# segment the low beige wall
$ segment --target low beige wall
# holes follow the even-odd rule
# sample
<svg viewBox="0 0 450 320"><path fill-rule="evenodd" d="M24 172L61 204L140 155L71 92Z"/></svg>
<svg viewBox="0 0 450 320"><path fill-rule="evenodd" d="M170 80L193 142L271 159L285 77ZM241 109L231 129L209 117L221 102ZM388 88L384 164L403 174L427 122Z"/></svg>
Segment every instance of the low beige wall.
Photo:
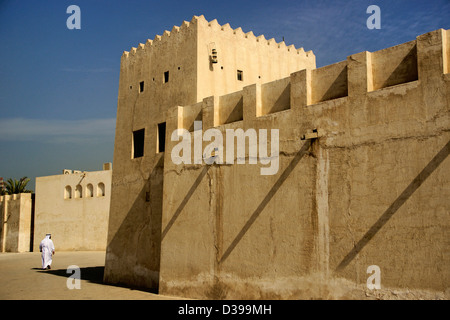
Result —
<svg viewBox="0 0 450 320"><path fill-rule="evenodd" d="M40 177L36 178L36 200L34 242L34 251L38 251L40 241L45 237L46 233L51 233L56 249L64 251L75 250L105 250L107 233L111 188L111 170L93 172L65 174L52 176ZM71 188L71 197L66 192L66 186ZM81 193L81 198L77 192L77 186Z"/></svg>
<svg viewBox="0 0 450 320"><path fill-rule="evenodd" d="M18 194L1 196L0 207L0 214L2 217L2 224L0 228L1 242L0 244L1 252L29 252L30 248L32 215L32 208L33 202L31 193Z"/></svg>

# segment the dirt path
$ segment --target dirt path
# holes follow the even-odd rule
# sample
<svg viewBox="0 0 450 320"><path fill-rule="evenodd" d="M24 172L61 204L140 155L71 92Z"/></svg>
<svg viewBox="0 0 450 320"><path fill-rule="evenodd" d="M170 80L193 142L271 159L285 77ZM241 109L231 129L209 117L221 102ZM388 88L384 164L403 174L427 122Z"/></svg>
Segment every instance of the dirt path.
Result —
<svg viewBox="0 0 450 320"><path fill-rule="evenodd" d="M175 298L127 288L103 284L102 281L104 268L105 252L56 252L53 261L51 270L41 270L41 260L39 251L31 253L0 253L0 300L21 299L31 300L36 299L73 300L98 299L169 300ZM74 289L70 290L67 286L67 281L72 274L67 272L67 268L72 265L80 267L80 289ZM68 283L74 283L71 278Z"/></svg>

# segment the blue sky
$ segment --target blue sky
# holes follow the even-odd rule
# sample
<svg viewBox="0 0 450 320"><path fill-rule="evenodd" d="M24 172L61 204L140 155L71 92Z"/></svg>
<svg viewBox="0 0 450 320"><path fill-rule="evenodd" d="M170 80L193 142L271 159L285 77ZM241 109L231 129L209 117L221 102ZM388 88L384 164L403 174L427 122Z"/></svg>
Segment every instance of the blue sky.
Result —
<svg viewBox="0 0 450 320"><path fill-rule="evenodd" d="M113 156L120 59L122 52L168 30L174 25L180 26L184 20L190 21L193 15L204 15L207 20L217 19L220 24L230 23L232 28L242 27L244 32L253 31L255 35L264 34L267 39L274 37L278 42L284 37L286 44L314 51L318 67L345 60L348 55L364 51L374 51L416 39L418 35L441 28L450 29L450 0L412 0L368 1L364 0L266 1L157 1L69 0L34 1L0 0L0 176L6 179L27 176L32 179L30 186L34 188L34 177L58 174L65 168L91 171L101 170L103 162L112 162ZM67 7L73 4L81 8L81 30L70 30L66 27ZM369 30L365 24L369 16L366 12L367 7L373 4L381 8L381 29Z"/></svg>

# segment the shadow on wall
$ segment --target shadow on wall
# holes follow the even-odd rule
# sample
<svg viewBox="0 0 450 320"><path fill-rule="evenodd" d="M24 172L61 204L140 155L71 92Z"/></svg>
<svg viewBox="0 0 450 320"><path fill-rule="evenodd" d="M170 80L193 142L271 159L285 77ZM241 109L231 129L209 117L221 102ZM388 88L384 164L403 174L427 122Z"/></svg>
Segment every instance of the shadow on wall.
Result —
<svg viewBox="0 0 450 320"><path fill-rule="evenodd" d="M220 259L219 263L224 262L247 232L277 192L284 182L290 175L305 154L307 154L311 144L309 140L308 140L297 153L290 163L283 172L251 216L244 226L231 243L230 245ZM179 216L202 180L205 177L211 166L205 166L193 184L162 233L161 240L164 238Z"/></svg>
<svg viewBox="0 0 450 320"><path fill-rule="evenodd" d="M232 112L230 113L228 117L225 121L224 124L226 124L238 121L243 120L243 98L242 96L233 108L232 107Z"/></svg>
<svg viewBox="0 0 450 320"><path fill-rule="evenodd" d="M132 260L129 263L128 269L131 274L125 275L123 283L128 283L130 279L134 279L132 285L137 285L144 288L151 285L151 292L157 292L159 288L159 275L161 243L181 214L202 181L212 166L203 166L201 171L186 194L170 220L161 233L162 217L162 187L159 194L152 193L150 202L155 201L157 196L160 202L155 210L152 206L148 219L145 216L146 211L142 205L142 198L145 198L147 185L141 191L134 204L130 210L109 246L114 255L123 258L130 254L125 252L127 248L137 248L136 257L138 265L140 257L145 260L140 263L146 263L150 270L157 272L158 276L151 279L151 283L147 280L143 279L139 279L133 270L135 267ZM297 153L274 184L270 190L248 220L221 257L218 257L219 264L225 261L257 219L301 160L308 152L311 145L311 141L307 141ZM157 168L152 175L156 175L161 174L161 186L162 184L162 172L163 168L161 167L161 172L156 174ZM138 234L137 240L133 235ZM128 243L128 246L124 246L123 243ZM113 281L120 284L120 281ZM153 177L148 180L152 181ZM151 186L149 190L153 190ZM140 225L136 225L139 221Z"/></svg>
<svg viewBox="0 0 450 320"><path fill-rule="evenodd" d="M319 101L325 101L339 98L348 96L348 75L347 66L345 66L342 70L336 77L327 90L320 99Z"/></svg>
<svg viewBox="0 0 450 320"><path fill-rule="evenodd" d="M267 110L262 111L266 114L270 114L283 111L289 109L290 109L290 90L291 86L289 82L281 93L273 103L270 107L270 108L271 109Z"/></svg>
<svg viewBox="0 0 450 320"><path fill-rule="evenodd" d="M388 48L372 53L372 69L373 91L387 87L418 80L417 46L415 41L413 41L402 45ZM390 59L386 61L385 56L389 54Z"/></svg>
<svg viewBox="0 0 450 320"><path fill-rule="evenodd" d="M161 241L163 240L177 219L182 212L184 208L205 176L209 170L211 166L209 165L208 165L204 167L203 168L201 172L189 190L170 220L162 233L161 237Z"/></svg>
<svg viewBox="0 0 450 320"><path fill-rule="evenodd" d="M351 261L357 256L376 234L415 192L449 155L450 151L450 140L435 156L407 187L397 198L365 234L348 254L342 260L335 270L335 272L341 271L350 264Z"/></svg>
<svg viewBox="0 0 450 320"><path fill-rule="evenodd" d="M393 86L398 84L405 83L413 81L418 80L417 52L417 48L418 47L414 46L396 67L390 75L383 84L382 87L386 87Z"/></svg>
<svg viewBox="0 0 450 320"><path fill-rule="evenodd" d="M297 153L283 172L279 177L268 193L252 214L249 219L241 230L233 240L220 259L219 264L223 263L228 257L238 244L265 208L270 202L279 189L286 180L290 175L300 161L308 151L311 144L311 140L308 140Z"/></svg>
<svg viewBox="0 0 450 320"><path fill-rule="evenodd" d="M110 263L120 267L120 271L115 269L114 274L108 274L106 265L106 277L105 282L117 285L123 284L127 287L141 288L146 291L157 293L159 285L160 255L161 247L161 232L163 193L163 164L164 158L161 157L152 172L149 178L140 191L122 223L113 238L108 245L107 251L111 252L120 261L110 261Z"/></svg>

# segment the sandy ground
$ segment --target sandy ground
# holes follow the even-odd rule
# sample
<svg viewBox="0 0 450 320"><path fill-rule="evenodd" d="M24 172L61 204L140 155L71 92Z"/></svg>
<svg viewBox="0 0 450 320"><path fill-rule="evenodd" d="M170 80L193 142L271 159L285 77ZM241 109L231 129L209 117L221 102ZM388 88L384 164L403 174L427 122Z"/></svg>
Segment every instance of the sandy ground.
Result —
<svg viewBox="0 0 450 320"><path fill-rule="evenodd" d="M182 298L161 295L142 290L137 290L124 287L103 284L103 277L105 257L105 251L77 251L73 252L56 252L53 261L51 270L41 270L41 256L39 252L25 253L0 253L0 300L103 300L182 300L186 301ZM355 286L347 288L345 284L339 282L334 285L340 290L333 290L333 285L329 285L330 296L321 297L322 299L379 300L429 300L450 300L450 289L443 293L429 292L424 290L392 289L387 288L382 290L355 290ZM80 270L80 289L69 289L67 285L68 279L70 284L74 283L70 277L73 273L67 273L67 268L73 265L78 266ZM313 292L303 297L296 297L291 299L313 299L317 296ZM297 287L307 289L304 283ZM292 285L286 284L288 290ZM342 293L338 295L331 293Z"/></svg>
<svg viewBox="0 0 450 320"><path fill-rule="evenodd" d="M177 298L154 294L149 292L104 284L102 282L105 258L105 252L56 252L53 261L51 270L42 270L40 252L30 253L0 253L0 300L28 300L41 299L64 300L114 299L153 300L169 300ZM74 284L70 277L72 273L67 273L67 268L72 265L80 267L80 289L72 289L67 288L67 282Z"/></svg>

